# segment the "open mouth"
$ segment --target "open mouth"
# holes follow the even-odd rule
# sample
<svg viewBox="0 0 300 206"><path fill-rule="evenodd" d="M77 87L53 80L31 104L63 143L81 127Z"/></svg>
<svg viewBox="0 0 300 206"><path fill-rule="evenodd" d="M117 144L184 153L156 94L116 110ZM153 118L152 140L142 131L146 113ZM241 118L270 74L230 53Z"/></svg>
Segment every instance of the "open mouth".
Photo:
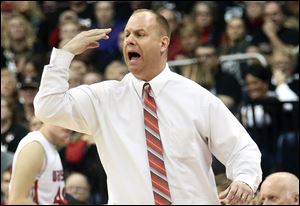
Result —
<svg viewBox="0 0 300 206"><path fill-rule="evenodd" d="M139 59L141 55L139 53L135 52L128 52L128 56L129 60L135 60Z"/></svg>

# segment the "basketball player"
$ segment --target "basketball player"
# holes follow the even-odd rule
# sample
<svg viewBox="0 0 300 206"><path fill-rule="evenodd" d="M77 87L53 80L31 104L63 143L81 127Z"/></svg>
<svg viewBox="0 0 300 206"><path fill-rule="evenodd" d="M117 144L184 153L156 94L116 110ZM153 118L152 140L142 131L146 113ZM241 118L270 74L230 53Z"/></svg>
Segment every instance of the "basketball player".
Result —
<svg viewBox="0 0 300 206"><path fill-rule="evenodd" d="M63 169L60 157L56 147L58 145L65 144L68 142L70 134L70 130L48 124L45 123L39 131L34 131L29 133L23 138L19 144L13 159L12 177L9 189L9 198L8 203L16 205L21 204L65 204L66 202L64 196L64 186Z"/></svg>

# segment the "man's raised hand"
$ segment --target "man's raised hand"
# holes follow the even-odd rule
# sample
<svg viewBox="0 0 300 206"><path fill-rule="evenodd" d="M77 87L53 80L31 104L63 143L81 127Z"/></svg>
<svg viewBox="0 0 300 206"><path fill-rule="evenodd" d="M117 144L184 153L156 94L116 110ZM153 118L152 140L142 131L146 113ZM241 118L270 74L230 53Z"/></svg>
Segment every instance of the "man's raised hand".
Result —
<svg viewBox="0 0 300 206"><path fill-rule="evenodd" d="M72 53L75 55L81 54L82 53L86 50L88 49L95 48L99 47L100 45L98 41L101 39L103 39L105 40L109 39L108 32L109 34L111 32L111 28L107 28L109 29L93 29L86 31L84 31L78 34L72 39L62 47L62 49Z"/></svg>

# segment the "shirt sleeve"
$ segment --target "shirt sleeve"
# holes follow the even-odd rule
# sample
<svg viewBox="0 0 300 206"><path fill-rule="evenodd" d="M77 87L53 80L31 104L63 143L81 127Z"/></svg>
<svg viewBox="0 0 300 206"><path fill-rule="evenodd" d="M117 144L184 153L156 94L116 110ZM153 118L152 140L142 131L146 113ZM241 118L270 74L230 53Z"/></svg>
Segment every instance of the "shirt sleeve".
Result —
<svg viewBox="0 0 300 206"><path fill-rule="evenodd" d="M261 162L261 154L256 143L252 139L244 128L231 112L230 112L222 102L217 99L210 107L210 118L209 116L210 131L209 146L212 152L220 162L224 164L226 168L226 174L228 178L234 181L240 180L244 182L250 186L255 193L262 179Z"/></svg>
<svg viewBox="0 0 300 206"><path fill-rule="evenodd" d="M50 64L45 66L43 73L39 90L34 100L34 104L35 114L41 121L66 128L83 133L91 134L91 130L88 126L87 122L93 121L95 113L93 103L93 95L90 87L86 85L75 88L69 89L69 85L68 81L69 77L69 67L74 56L73 54L65 50L53 48L50 60Z"/></svg>
<svg viewBox="0 0 300 206"><path fill-rule="evenodd" d="M291 90L287 84L285 83L283 84L282 84L278 86L277 86L275 91L280 101L297 101L299 100L297 94Z"/></svg>

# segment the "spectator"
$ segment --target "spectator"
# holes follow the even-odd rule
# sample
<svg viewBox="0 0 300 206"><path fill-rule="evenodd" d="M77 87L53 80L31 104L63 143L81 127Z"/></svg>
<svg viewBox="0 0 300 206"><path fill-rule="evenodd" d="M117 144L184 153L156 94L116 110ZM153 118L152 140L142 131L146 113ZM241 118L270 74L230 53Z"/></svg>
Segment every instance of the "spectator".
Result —
<svg viewBox="0 0 300 206"><path fill-rule="evenodd" d="M19 102L18 109L21 114L18 118L26 128L29 128L29 122L32 116L34 116L33 100L38 91L39 84L40 80L39 77L22 76L20 77L20 81L18 84Z"/></svg>
<svg viewBox="0 0 300 206"><path fill-rule="evenodd" d="M246 28L245 23L242 18L237 17L233 17L232 19L227 22L224 41L221 46L221 53L224 55L240 53L245 53L246 49L250 44L249 38L248 40L247 37L247 32Z"/></svg>
<svg viewBox="0 0 300 206"><path fill-rule="evenodd" d="M299 33L299 1L285 1L288 14L287 18L286 19L285 23L284 23L287 28L296 29Z"/></svg>
<svg viewBox="0 0 300 206"><path fill-rule="evenodd" d="M28 21L22 16L16 14L11 17L8 21L6 26L4 26L3 36L1 38L1 47L3 47L3 55L5 59L7 68L12 71L16 72L16 68L15 61L18 56L30 56L37 51L37 54L41 53L41 50L38 50L37 46L36 37L32 27Z"/></svg>
<svg viewBox="0 0 300 206"><path fill-rule="evenodd" d="M4 97L10 99L11 103L14 104L16 104L17 100L18 91L17 90L17 81L15 73L13 73L6 69L2 69L1 72L1 97Z"/></svg>
<svg viewBox="0 0 300 206"><path fill-rule="evenodd" d="M70 66L70 70L71 70L77 73L81 76L84 76L87 72L91 70L89 62L88 62L77 57L73 59Z"/></svg>
<svg viewBox="0 0 300 206"><path fill-rule="evenodd" d="M71 22L77 24L79 24L79 18L75 12L70 10L66 10L60 13L58 23L56 21L56 23L55 27L51 30L47 41L50 48L51 47L57 47L58 49L60 38L60 26Z"/></svg>
<svg viewBox="0 0 300 206"><path fill-rule="evenodd" d="M15 8L17 12L21 14L29 21L33 28L36 34L36 32L37 32L40 25L40 24L44 18L44 16L42 12L38 1L15 1Z"/></svg>
<svg viewBox="0 0 300 206"><path fill-rule="evenodd" d="M93 6L91 3L84 1L69 1L69 9L75 12L79 18L79 23L85 27L88 28L90 28L92 24L93 20Z"/></svg>
<svg viewBox="0 0 300 206"><path fill-rule="evenodd" d="M90 70L90 68L89 63L82 59L77 57L72 60L70 67L70 76L69 81L71 89L72 88L79 85L83 83L83 78L86 73Z"/></svg>
<svg viewBox="0 0 300 206"><path fill-rule="evenodd" d="M247 30L249 35L252 36L257 30L262 28L263 22L263 15L264 1L245 1L245 13Z"/></svg>
<svg viewBox="0 0 300 206"><path fill-rule="evenodd" d="M197 46L198 44L199 46L198 32L197 34L195 26L193 23L189 22L187 22L181 27L179 32L180 38L180 40L182 44L182 48L181 52L176 55L175 59L185 59L194 58L195 56L195 50Z"/></svg>
<svg viewBox="0 0 300 206"><path fill-rule="evenodd" d="M116 80L121 81L126 74L128 73L128 69L127 69L126 65L125 65L118 61L113 61L113 62L109 64L105 70L104 76L105 80Z"/></svg>
<svg viewBox="0 0 300 206"><path fill-rule="evenodd" d="M166 7L161 7L156 11L159 13L163 16L165 17L169 24L171 32L170 43L168 53L168 60L174 60L176 56L182 52L182 46L179 34L179 28L181 25L181 14L177 11L175 9L171 9Z"/></svg>
<svg viewBox="0 0 300 206"><path fill-rule="evenodd" d="M2 174L1 172L1 205L6 205L8 204L9 190L9 183L11 179L11 166L7 167L3 172ZM2 156L2 153L1 154Z"/></svg>
<svg viewBox="0 0 300 206"><path fill-rule="evenodd" d="M294 175L290 173L286 172L277 172L270 175L262 182L260 190L260 200L263 205L299 205L299 178Z"/></svg>
<svg viewBox="0 0 300 206"><path fill-rule="evenodd" d="M61 24L59 28L60 34L59 32L60 39L59 46L57 47L62 48L64 44L65 44L69 41L81 31L81 25L79 23L73 22L66 22L68 23Z"/></svg>
<svg viewBox="0 0 300 206"><path fill-rule="evenodd" d="M298 101L299 99L299 73L294 73L295 69L295 58L292 53L288 50L284 49L277 49L275 50L274 50L271 57L270 62L272 69L272 71L271 90L275 91L280 101Z"/></svg>
<svg viewBox="0 0 300 206"><path fill-rule="evenodd" d="M218 25L217 18L218 20L217 14L218 16L217 6L215 2L205 1L198 1L200 2L196 2L193 8L192 15L196 26L196 30L199 34L199 40L200 44L203 44L208 43L212 44L216 47L219 45L220 41L221 29Z"/></svg>
<svg viewBox="0 0 300 206"><path fill-rule="evenodd" d="M42 66L44 62L43 59L44 61L43 57L42 59L37 56L34 56L30 58L25 58L24 66L22 70L18 73L18 77L23 76L29 78L40 78L42 73Z"/></svg>
<svg viewBox="0 0 300 206"><path fill-rule="evenodd" d="M288 48L295 46L299 44L298 31L294 29L289 29L284 26L285 17L281 6L279 2L271 1L265 3L264 8L264 23L261 31L260 29L254 36L253 44L257 46L260 52L264 54L272 54L273 49Z"/></svg>
<svg viewBox="0 0 300 206"><path fill-rule="evenodd" d="M85 84L89 85L95 83L101 82L104 78L103 75L102 75L99 73L93 71L89 71L91 72L88 72L84 75L83 80L83 84Z"/></svg>
<svg viewBox="0 0 300 206"><path fill-rule="evenodd" d="M124 22L115 18L115 12L114 3L110 1L100 1L95 3L95 10L96 22L92 24L92 28L112 28L112 33L111 31L109 40L99 42L102 46L97 48L92 58L92 62L94 66L99 72L103 73L106 66L119 56L119 50L118 43L119 33L123 31L124 27Z"/></svg>
<svg viewBox="0 0 300 206"><path fill-rule="evenodd" d="M17 148L18 145L22 138L26 135L27 131L25 127L15 121L15 113L11 104L7 98L3 97L1 97L1 151L5 152L8 151L14 153Z"/></svg>
<svg viewBox="0 0 300 206"><path fill-rule="evenodd" d="M248 38L245 24L242 18L238 17L233 17L227 22L226 29L224 37L224 40L221 45L220 52L223 55L237 54L241 53L245 53L247 48L250 46L250 39ZM245 71L245 67L246 65L237 61L227 61L222 64L222 70L233 74L242 86L244 84L243 80L243 76Z"/></svg>
<svg viewBox="0 0 300 206"><path fill-rule="evenodd" d="M91 204L90 199L90 194L91 196L90 189L90 184L88 179L84 174L76 172L72 173L66 178L65 183L66 193L70 195L76 200L77 200L76 204Z"/></svg>
<svg viewBox="0 0 300 206"><path fill-rule="evenodd" d="M88 177L90 184L90 198L91 204L103 204L107 203L107 193L106 174L103 168L97 153L96 145L91 136L81 134L77 132L73 132L71 140L60 152L60 155L62 159L63 167L67 176L73 172L79 172L84 174Z"/></svg>
<svg viewBox="0 0 300 206"><path fill-rule="evenodd" d="M268 175L275 170L277 165L273 163L275 163L277 153L276 148L277 139L279 134L280 124L280 117L281 111L279 102L278 98L269 89L269 85L271 74L270 70L259 65L254 65L249 67L245 75L246 90L248 94L248 98L243 102L240 110L241 112L241 121L242 123L259 147L262 154L262 168L264 176Z"/></svg>

